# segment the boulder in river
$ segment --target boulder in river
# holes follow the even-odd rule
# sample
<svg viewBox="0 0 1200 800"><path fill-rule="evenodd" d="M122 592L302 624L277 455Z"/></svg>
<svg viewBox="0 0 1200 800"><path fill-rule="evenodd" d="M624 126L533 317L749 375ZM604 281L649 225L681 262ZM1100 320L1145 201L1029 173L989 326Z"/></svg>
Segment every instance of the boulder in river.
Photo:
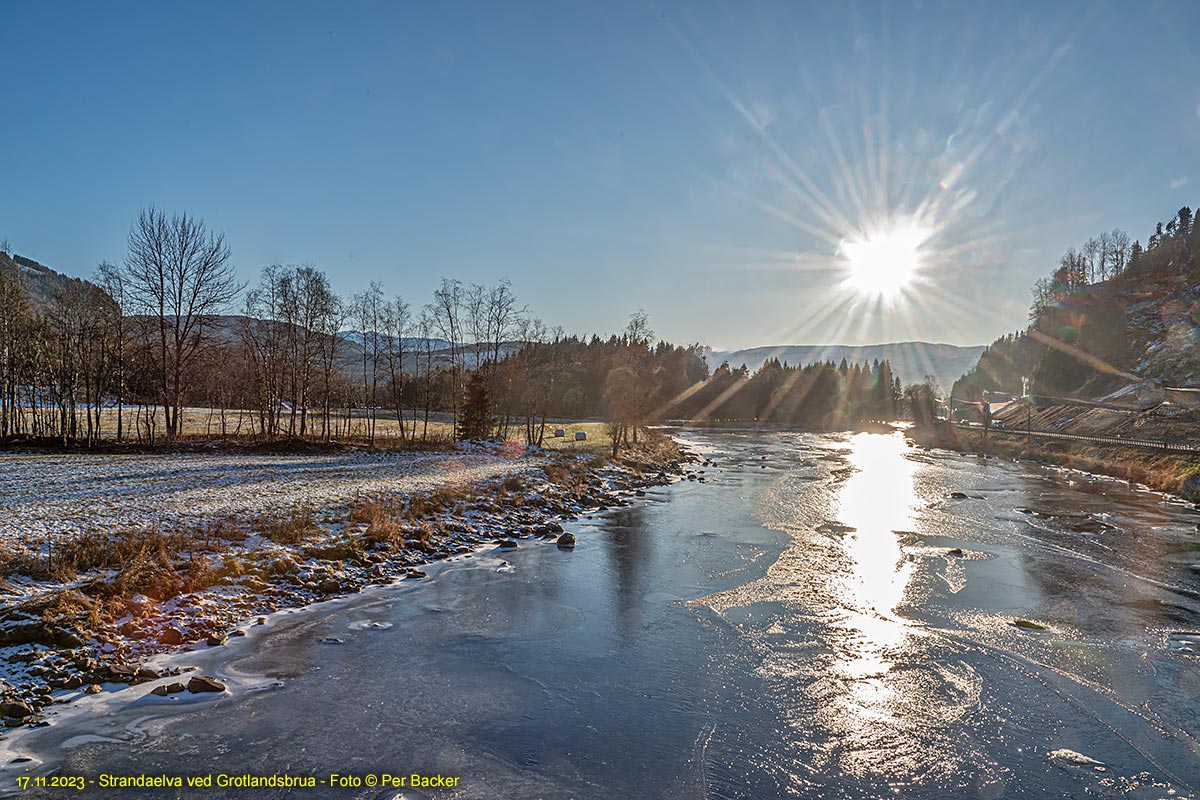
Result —
<svg viewBox="0 0 1200 800"><path fill-rule="evenodd" d="M161 684L154 687L150 693L156 696L163 697L185 691L185 686L179 682L173 682L166 684Z"/></svg>
<svg viewBox="0 0 1200 800"><path fill-rule="evenodd" d="M28 717L34 713L34 709L26 703L21 701L9 701L0 703L0 716L11 719L18 719Z"/></svg>
<svg viewBox="0 0 1200 800"><path fill-rule="evenodd" d="M202 693L209 692L218 693L226 691L225 685L213 678L205 676L193 676L189 681L186 688L190 693Z"/></svg>
<svg viewBox="0 0 1200 800"><path fill-rule="evenodd" d="M131 681L136 679L137 673L137 668L126 664L116 663L104 666L103 671L111 680L120 681Z"/></svg>
<svg viewBox="0 0 1200 800"><path fill-rule="evenodd" d="M179 645L183 643L184 638L182 632L173 627L169 627L162 632L159 638L160 643L169 646Z"/></svg>
<svg viewBox="0 0 1200 800"><path fill-rule="evenodd" d="M503 539L498 542L498 547L505 549L512 549L518 547L518 543L511 539Z"/></svg>
<svg viewBox="0 0 1200 800"><path fill-rule="evenodd" d="M556 545L561 548L573 548L576 543L576 538L571 532L564 532L557 540Z"/></svg>
<svg viewBox="0 0 1200 800"><path fill-rule="evenodd" d="M1012 624L1017 627L1024 629L1041 631L1048 630L1048 627L1026 619L1017 618L1013 620Z"/></svg>

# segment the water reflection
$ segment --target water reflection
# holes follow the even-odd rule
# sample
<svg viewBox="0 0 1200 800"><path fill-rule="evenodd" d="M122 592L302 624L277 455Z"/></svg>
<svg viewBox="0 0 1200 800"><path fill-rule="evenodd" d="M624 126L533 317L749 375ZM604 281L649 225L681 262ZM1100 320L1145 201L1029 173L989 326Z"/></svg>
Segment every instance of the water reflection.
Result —
<svg viewBox="0 0 1200 800"><path fill-rule="evenodd" d="M838 492L836 503L841 529L846 569L829 575L829 589L841 608L834 624L843 630L836 638L832 673L843 682L845 691L827 708L828 721L838 729L852 731L887 720L895 715L898 688L890 678L895 654L912 634L909 626L894 615L911 578L912 566L905 560L896 531L911 530L915 514L914 463L906 457L907 446L900 434L889 436L861 434L852 437L848 459L854 470Z"/></svg>
<svg viewBox="0 0 1200 800"><path fill-rule="evenodd" d="M643 506L632 506L611 513L602 518L598 527L606 536L604 552L609 564L613 581L617 628L623 635L638 630L643 623L643 597L649 589L647 582L646 565L652 563L654 538L646 529L647 508Z"/></svg>
<svg viewBox="0 0 1200 800"><path fill-rule="evenodd" d="M849 459L856 471L845 483L837 497L839 519L854 531L846 533L843 543L850 565L850 575L837 580L849 616L847 621L858 634L863 646L855 660L869 665L883 648L897 644L906 627L895 622L890 616L903 597L911 575L911 567L905 560L896 532L912 528L916 500L913 477L915 465L905 457L906 445L901 437L860 434L853 438ZM869 667L855 666L852 671L867 674Z"/></svg>

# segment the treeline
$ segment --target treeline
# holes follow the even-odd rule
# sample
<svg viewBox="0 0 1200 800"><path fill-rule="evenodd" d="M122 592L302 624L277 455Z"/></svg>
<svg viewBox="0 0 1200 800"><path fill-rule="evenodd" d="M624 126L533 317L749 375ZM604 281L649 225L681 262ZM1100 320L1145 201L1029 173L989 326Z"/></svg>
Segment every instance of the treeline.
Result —
<svg viewBox="0 0 1200 800"><path fill-rule="evenodd" d="M1039 279L1032 290L1033 300L1030 311L1030 319L1035 320L1046 311L1092 285L1173 267L1182 275L1196 268L1192 257L1197 241L1192 208L1184 206L1167 222L1158 222L1144 249L1139 239L1130 243L1128 234L1119 229L1091 238L1080 248L1069 248L1059 260L1058 266L1049 276Z"/></svg>
<svg viewBox="0 0 1200 800"><path fill-rule="evenodd" d="M1016 392L1026 388L1035 394L1096 397L1133 381L1138 362L1169 328L1196 324L1182 313L1176 326L1166 319L1174 300L1190 303L1189 287L1200 281L1200 236L1191 207L1185 206L1164 222L1158 222L1145 247L1118 229L1087 241L1081 248L1069 248L1050 275L1035 282L1028 329L998 338L982 355L976 367L956 383L951 394L962 400L977 400L985 390ZM1188 382L1193 376L1161 374L1148 377Z"/></svg>
<svg viewBox="0 0 1200 800"><path fill-rule="evenodd" d="M902 388L888 361L860 364L826 362L794 367L775 359L768 359L757 372L751 373L743 366L733 370L726 363L713 372L712 378L679 403L683 417L698 419L754 420L783 425L828 429L842 429L866 420L894 420L902 399Z"/></svg>
<svg viewBox="0 0 1200 800"><path fill-rule="evenodd" d="M100 413L113 385L123 339L121 311L108 295L97 286L79 281L66 282L40 311L32 307L18 278L11 272L0 272L0 437L21 434L95 442L102 428ZM5 250L0 258L9 258Z"/></svg>
<svg viewBox="0 0 1200 800"><path fill-rule="evenodd" d="M665 419L735 419L814 427L842 427L866 419L893 419L902 395L889 363L791 366L772 359L755 373L723 365L710 376L701 345L679 346L655 338L644 312L635 313L620 335L584 338L549 329L520 304L507 280L488 287L444 278L426 304L386 295L380 283L348 298L334 293L327 275L312 265L266 267L252 287L237 282L224 237L194 217L148 208L133 222L123 263L101 263L93 283L63 279L45 299L29 297L7 247L0 257L0 328L0 436L88 443L111 439L151 443L194 435L410 443L451 435L458 438L517 437L541 445L550 419L600 418L608 421L615 448L638 441L639 428Z"/></svg>

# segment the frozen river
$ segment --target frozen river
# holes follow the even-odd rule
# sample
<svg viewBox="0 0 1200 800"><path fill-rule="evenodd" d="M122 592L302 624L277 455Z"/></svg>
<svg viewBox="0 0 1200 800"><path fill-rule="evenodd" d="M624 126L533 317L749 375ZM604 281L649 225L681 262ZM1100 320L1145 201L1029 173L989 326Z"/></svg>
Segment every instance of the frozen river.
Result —
<svg viewBox="0 0 1200 800"><path fill-rule="evenodd" d="M272 620L231 649L183 654L182 659L228 679L237 692L214 699L147 698L145 685L75 704L51 725L0 743L6 759L29 754L66 774L273 774L313 775L439 774L459 777L458 787L433 795L459 798L1182 797L1200 790L1200 514L1180 502L1115 481L1009 462L913 449L897 436L686 432L711 461L704 483L688 482L650 492L644 504L571 524L580 541L572 553L539 542L444 563L424 582L388 587ZM154 797L421 797L424 792L363 786L319 789L159 789ZM82 797L149 796L91 786ZM11 764L0 773L7 791L27 764Z"/></svg>

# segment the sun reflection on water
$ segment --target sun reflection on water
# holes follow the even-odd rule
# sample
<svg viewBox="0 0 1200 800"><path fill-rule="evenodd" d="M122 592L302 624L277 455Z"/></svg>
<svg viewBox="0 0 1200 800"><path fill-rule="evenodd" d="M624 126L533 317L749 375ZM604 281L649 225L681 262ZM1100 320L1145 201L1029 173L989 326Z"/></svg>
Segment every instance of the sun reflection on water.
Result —
<svg viewBox="0 0 1200 800"><path fill-rule="evenodd" d="M911 529L915 512L914 463L905 457L906 445L901 435L858 434L852 438L848 459L855 471L845 482L836 498L838 520L849 529L843 537L846 571L830 574L831 590L841 599L842 612L836 626L843 628L845 635L838 637L833 673L846 682L846 690L834 711L841 718L840 726L853 728L887 717L896 689L888 680L893 655L912 634L908 625L895 617L895 609L902 601L911 576L911 565L906 562L896 532Z"/></svg>
<svg viewBox="0 0 1200 800"><path fill-rule="evenodd" d="M942 640L905 616L906 609L922 607L928 563L907 556L903 544L926 528L925 463L913 458L902 435L859 434L837 440L795 437L788 461L773 455L783 466L775 476L767 476L751 503L762 526L787 533L791 541L760 579L692 601L721 615L743 633L762 659L756 674L766 682L790 741L789 757L780 762L801 786L815 774L881 775L894 787L924 775L949 775L957 766L951 726L978 703L980 678L970 665L948 653L933 654Z"/></svg>

